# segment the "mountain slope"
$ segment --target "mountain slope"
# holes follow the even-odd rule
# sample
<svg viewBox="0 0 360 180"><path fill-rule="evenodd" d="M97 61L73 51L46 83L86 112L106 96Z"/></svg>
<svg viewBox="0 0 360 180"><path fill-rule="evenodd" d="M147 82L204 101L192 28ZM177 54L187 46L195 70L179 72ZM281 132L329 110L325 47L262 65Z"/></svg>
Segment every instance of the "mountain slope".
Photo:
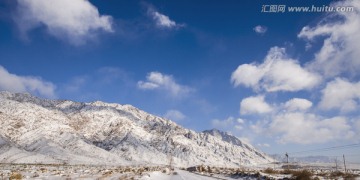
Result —
<svg viewBox="0 0 360 180"><path fill-rule="evenodd" d="M271 162L271 158L235 137L216 130L199 133L184 128L169 120L149 114L130 105L111 104L98 101L89 103L82 103L64 100L48 100L35 97L28 94L0 92L0 162L28 162L47 163L106 164L119 164L123 165L136 164L169 164L170 158L175 166L187 166L203 164L208 164L214 166L226 166L253 165Z"/></svg>

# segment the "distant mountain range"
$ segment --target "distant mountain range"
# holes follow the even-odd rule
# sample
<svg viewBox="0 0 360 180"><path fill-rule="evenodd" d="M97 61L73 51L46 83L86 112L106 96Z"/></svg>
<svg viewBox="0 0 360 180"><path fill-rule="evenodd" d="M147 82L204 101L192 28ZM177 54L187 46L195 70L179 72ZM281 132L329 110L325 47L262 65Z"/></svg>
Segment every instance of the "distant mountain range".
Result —
<svg viewBox="0 0 360 180"><path fill-rule="evenodd" d="M171 163L176 166L183 167L201 164L215 166L237 167L241 165L257 165L275 161L271 157L233 136L215 129L198 133L180 126L170 120L147 113L130 105L124 105L100 102L83 103L65 100L51 100L39 98L26 93L20 93L0 92L0 163L54 163L128 165L154 164L165 165Z"/></svg>
<svg viewBox="0 0 360 180"><path fill-rule="evenodd" d="M333 163L335 162L335 158L326 156L305 156L291 157L290 155L289 159L289 163ZM274 155L269 155L277 161L280 162L286 162L286 158L285 155L273 154Z"/></svg>

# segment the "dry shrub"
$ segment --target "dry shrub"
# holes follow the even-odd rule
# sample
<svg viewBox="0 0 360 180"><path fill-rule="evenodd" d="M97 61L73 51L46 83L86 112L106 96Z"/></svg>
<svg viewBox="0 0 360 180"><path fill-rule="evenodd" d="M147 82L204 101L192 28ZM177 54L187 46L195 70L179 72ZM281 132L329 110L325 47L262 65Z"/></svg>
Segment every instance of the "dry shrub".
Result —
<svg viewBox="0 0 360 180"><path fill-rule="evenodd" d="M22 175L20 173L16 172L12 172L9 178L9 180L17 180L22 179Z"/></svg>
<svg viewBox="0 0 360 180"><path fill-rule="evenodd" d="M284 169L282 172L282 174L293 174L297 172L297 171L292 170L288 169Z"/></svg>
<svg viewBox="0 0 360 180"><path fill-rule="evenodd" d="M267 174L279 174L279 172L278 171L271 168L266 168L263 172Z"/></svg>
<svg viewBox="0 0 360 180"><path fill-rule="evenodd" d="M313 174L309 171L307 170L303 170L301 171L293 171L293 173L292 174L294 179L299 180L312 180L312 178Z"/></svg>
<svg viewBox="0 0 360 180"><path fill-rule="evenodd" d="M360 175L349 173L347 173L343 175L343 178L347 180L354 180L358 178L359 176Z"/></svg>
<svg viewBox="0 0 360 180"><path fill-rule="evenodd" d="M344 173L340 171L334 171L336 172L331 172L328 176L329 178L334 179L338 179L340 177L345 178L343 179L350 180L355 179L360 176L355 174L349 173Z"/></svg>
<svg viewBox="0 0 360 180"><path fill-rule="evenodd" d="M330 175L330 177L334 178L335 177L343 176L345 174L343 172L339 171L334 171L336 172L331 172Z"/></svg>

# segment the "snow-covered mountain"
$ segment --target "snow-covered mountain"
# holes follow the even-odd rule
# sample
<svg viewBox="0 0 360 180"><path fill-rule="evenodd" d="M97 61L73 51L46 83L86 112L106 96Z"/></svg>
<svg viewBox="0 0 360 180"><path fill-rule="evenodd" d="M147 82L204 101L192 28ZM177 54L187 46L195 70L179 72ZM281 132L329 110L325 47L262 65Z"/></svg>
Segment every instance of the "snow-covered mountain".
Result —
<svg viewBox="0 0 360 180"><path fill-rule="evenodd" d="M98 101L89 103L83 103L64 100L53 100L41 99L28 94L18 93L0 92L0 162L31 163L60 163L83 164L112 164L123 165L146 164L167 164L171 161L174 165L183 167L201 164L215 166L225 166L254 165L272 162L272 158L248 144L241 141L237 138L217 130L204 131L200 133L184 128L169 120L149 114L130 105L111 104Z"/></svg>
<svg viewBox="0 0 360 180"><path fill-rule="evenodd" d="M250 149L255 150L255 148L251 145L243 142L238 138L225 132L221 131L217 129L214 129L210 130L206 130L202 133L209 134L233 145L245 148L246 149ZM258 151L254 151L255 154L259 156L265 158L263 159L269 158L263 153ZM273 163L273 160L272 161Z"/></svg>

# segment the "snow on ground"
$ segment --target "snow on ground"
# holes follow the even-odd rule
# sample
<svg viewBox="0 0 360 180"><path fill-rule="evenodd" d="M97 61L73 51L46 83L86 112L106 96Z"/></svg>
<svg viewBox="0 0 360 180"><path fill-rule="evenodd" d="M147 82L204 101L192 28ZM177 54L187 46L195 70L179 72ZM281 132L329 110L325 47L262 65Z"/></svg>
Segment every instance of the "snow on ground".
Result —
<svg viewBox="0 0 360 180"><path fill-rule="evenodd" d="M302 172L303 168L286 170L284 169L277 169L269 170L265 169L241 168L227 168L215 167L199 166L185 170L183 169L176 169L172 172L166 166L108 166L76 165L54 164L0 164L0 179L53 179L57 180L74 179L86 179L90 180L101 179L119 179L154 180L211 180L215 179L232 180L236 179L239 180L273 179L278 180L286 178L292 178L294 174ZM322 170L312 169L306 169L310 173L312 177L317 177L320 179L340 179L349 175L354 179L359 179L360 172L348 171L349 174L345 174L341 171L337 171L321 169ZM288 174L284 172L288 170Z"/></svg>
<svg viewBox="0 0 360 180"><path fill-rule="evenodd" d="M164 167L154 166L141 166L102 166L80 165L49 164L0 164L0 179L60 179L58 180L67 179L107 179L129 179L134 178L138 179L146 173L158 171L163 171Z"/></svg>
<svg viewBox="0 0 360 180"><path fill-rule="evenodd" d="M170 173L165 173L157 171L146 174L139 179L143 180L211 180L218 179L220 178L209 177L200 175L186 171L182 170L175 170L174 172Z"/></svg>
<svg viewBox="0 0 360 180"><path fill-rule="evenodd" d="M102 179L129 179L152 180L207 180L220 179L218 178L208 177L182 170L177 169L174 171L169 171L169 169L164 167L116 167L106 166L70 165L61 165L55 164L49 165L31 164L33 165L25 164L0 164L0 179L12 179L16 178L29 179L55 179L59 180L66 179L85 179L89 180Z"/></svg>

